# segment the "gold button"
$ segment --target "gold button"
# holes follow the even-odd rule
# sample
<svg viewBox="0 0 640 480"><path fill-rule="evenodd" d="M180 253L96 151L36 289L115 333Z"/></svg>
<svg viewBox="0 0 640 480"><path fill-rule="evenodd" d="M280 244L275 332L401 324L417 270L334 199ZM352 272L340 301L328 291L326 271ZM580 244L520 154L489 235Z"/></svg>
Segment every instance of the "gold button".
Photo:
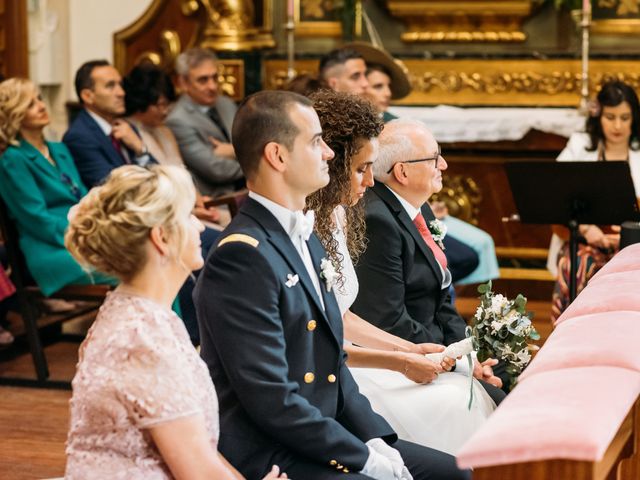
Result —
<svg viewBox="0 0 640 480"><path fill-rule="evenodd" d="M334 374L330 374L327 379L329 383L335 383L336 381L336 376Z"/></svg>
<svg viewBox="0 0 640 480"><path fill-rule="evenodd" d="M310 320L307 325L307 330L309 331L313 331L316 329L317 323L315 320Z"/></svg>
<svg viewBox="0 0 640 480"><path fill-rule="evenodd" d="M343 473L349 473L348 467L347 469L346 466L343 470Z"/></svg>
<svg viewBox="0 0 640 480"><path fill-rule="evenodd" d="M339 470L342 470L344 468L343 465L339 464L335 467Z"/></svg>
<svg viewBox="0 0 640 480"><path fill-rule="evenodd" d="M335 459L331 459L333 460L330 460L329 464L332 466L333 466L337 465L337 461Z"/></svg>
<svg viewBox="0 0 640 480"><path fill-rule="evenodd" d="M304 379L305 383L311 383L314 381L315 377L314 373L308 372L304 375Z"/></svg>

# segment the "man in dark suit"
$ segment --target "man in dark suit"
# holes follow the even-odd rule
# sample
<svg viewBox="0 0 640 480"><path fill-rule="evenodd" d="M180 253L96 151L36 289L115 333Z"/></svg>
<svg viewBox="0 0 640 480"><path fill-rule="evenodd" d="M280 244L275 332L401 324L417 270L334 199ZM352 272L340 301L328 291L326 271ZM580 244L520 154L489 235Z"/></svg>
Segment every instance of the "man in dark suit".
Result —
<svg viewBox="0 0 640 480"><path fill-rule="evenodd" d="M276 463L292 478L305 480L341 478L366 479L450 479L469 478L469 473L458 469L452 456L400 440L384 419L373 412L367 399L361 395L345 363L341 314L331 289L334 278L324 261L325 253L313 230L312 214L302 214L306 197L329 182L327 163L334 155L323 141L319 120L308 99L290 92L266 91L248 97L239 108L233 127L233 141L251 195L209 256L194 293L201 326L202 356L209 368L219 399L220 421L220 451L246 478L260 478Z"/></svg>
<svg viewBox="0 0 640 480"><path fill-rule="evenodd" d="M84 184L90 188L102 182L114 168L127 164L136 164L142 166L155 162L134 127L128 122L120 117L125 114L124 92L120 73L105 60L88 61L80 67L75 76L75 89L80 102L84 106L62 139L71 152Z"/></svg>
<svg viewBox="0 0 640 480"><path fill-rule="evenodd" d="M241 183L242 175L231 141L231 127L237 108L233 101L219 92L218 78L219 74L217 57L211 50L194 48L181 53L176 60L176 70L183 93L165 122L176 137L184 163L191 173L200 192L206 195L212 195L230 192Z"/></svg>
<svg viewBox="0 0 640 480"><path fill-rule="evenodd" d="M379 138L380 150L378 159L374 164L375 185L365 194L367 234L369 242L356 267L360 288L358 297L352 306L352 311L382 329L416 343L428 342L447 345L465 338L466 323L451 304L449 294L451 276L441 244L442 239L433 236L429 228L435 218L427 202L430 196L442 189L442 173L447 167L446 161L440 154L439 146L428 129L422 123L408 120L393 120L387 124ZM494 375L492 368L498 361L491 359L475 366L474 373L476 377L498 387L502 386L502 380ZM490 385L484 385L497 403L504 395ZM461 369L467 364L463 358L456 366Z"/></svg>

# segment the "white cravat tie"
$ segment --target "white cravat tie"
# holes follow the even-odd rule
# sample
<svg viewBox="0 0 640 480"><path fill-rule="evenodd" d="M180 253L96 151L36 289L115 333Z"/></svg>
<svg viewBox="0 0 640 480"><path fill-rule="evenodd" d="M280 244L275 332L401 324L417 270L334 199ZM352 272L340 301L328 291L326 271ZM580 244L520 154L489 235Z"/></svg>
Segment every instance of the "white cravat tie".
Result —
<svg viewBox="0 0 640 480"><path fill-rule="evenodd" d="M320 282L317 274L308 248L307 241L310 237L314 227L315 215L311 209L305 213L298 211L294 212L293 221L293 227L291 231L291 237L296 248L301 257L309 275L313 283L321 304L324 309L324 303L322 295Z"/></svg>
<svg viewBox="0 0 640 480"><path fill-rule="evenodd" d="M315 214L313 210L310 210L305 213L298 211L294 212L293 222L293 226L291 234L292 237L301 236L304 241L308 241L313 231L315 219Z"/></svg>

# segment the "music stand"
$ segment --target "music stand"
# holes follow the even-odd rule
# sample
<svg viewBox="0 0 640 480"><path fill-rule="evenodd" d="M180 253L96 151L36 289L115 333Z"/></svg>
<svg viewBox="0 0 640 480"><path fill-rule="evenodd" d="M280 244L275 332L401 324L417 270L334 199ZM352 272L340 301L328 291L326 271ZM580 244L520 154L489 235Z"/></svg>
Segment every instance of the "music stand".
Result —
<svg viewBox="0 0 640 480"><path fill-rule="evenodd" d="M628 220L638 221L640 217L637 200L628 162L599 161L573 162L512 162L505 165L506 171L520 219L523 223L540 224L563 224L570 230L570 301L575 300L577 284L577 265L578 225L583 224L618 225Z"/></svg>

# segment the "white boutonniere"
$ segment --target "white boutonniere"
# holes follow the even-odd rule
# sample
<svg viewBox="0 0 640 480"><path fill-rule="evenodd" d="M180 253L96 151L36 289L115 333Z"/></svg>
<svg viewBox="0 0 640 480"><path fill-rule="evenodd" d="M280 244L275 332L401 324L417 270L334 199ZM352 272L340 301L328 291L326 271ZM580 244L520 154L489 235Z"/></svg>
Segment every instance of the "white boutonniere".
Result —
<svg viewBox="0 0 640 480"><path fill-rule="evenodd" d="M441 220L436 219L428 222L428 227L433 239L444 252L445 249L443 242L447 232L447 227Z"/></svg>
<svg viewBox="0 0 640 480"><path fill-rule="evenodd" d="M332 261L326 258L323 258L320 265L321 271L320 277L325 281L325 285L329 293L332 289L337 282L338 274L334 265Z"/></svg>
<svg viewBox="0 0 640 480"><path fill-rule="evenodd" d="M295 286L299 281L299 276L296 274L288 274L287 276L287 280L285 283L286 286L290 288Z"/></svg>

